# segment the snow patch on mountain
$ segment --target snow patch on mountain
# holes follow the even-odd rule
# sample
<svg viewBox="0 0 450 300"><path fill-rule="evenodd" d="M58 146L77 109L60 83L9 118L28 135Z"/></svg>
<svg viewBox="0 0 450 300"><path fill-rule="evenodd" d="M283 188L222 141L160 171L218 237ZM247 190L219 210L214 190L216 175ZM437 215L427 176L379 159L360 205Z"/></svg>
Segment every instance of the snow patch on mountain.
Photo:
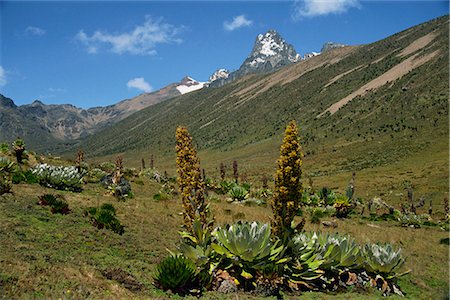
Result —
<svg viewBox="0 0 450 300"><path fill-rule="evenodd" d="M208 82L210 83L222 78L225 79L229 77L230 73L228 70L221 68L223 69L219 69L212 74L209 78Z"/></svg>
<svg viewBox="0 0 450 300"><path fill-rule="evenodd" d="M184 77L186 78L183 78L179 85L177 85L176 89L182 94L184 94L192 92L200 89L204 87L206 83L204 82L199 82L192 78L188 76Z"/></svg>
<svg viewBox="0 0 450 300"><path fill-rule="evenodd" d="M320 52L308 52L310 53L306 53L304 56L304 58L305 60L311 58L315 56L317 56L321 54Z"/></svg>

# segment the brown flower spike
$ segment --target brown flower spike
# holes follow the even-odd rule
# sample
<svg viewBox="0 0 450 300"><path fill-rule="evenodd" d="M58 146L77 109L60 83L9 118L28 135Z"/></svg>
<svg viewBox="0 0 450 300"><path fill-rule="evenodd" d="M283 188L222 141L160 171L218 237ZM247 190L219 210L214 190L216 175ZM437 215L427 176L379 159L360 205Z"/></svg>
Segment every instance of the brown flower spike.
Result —
<svg viewBox="0 0 450 300"><path fill-rule="evenodd" d="M291 121L285 131L285 136L282 144L280 148L280 157L278 160L278 167L275 178L275 195L271 205L273 213L272 226L272 230L274 235L284 238L292 231L291 224L299 209L302 192L301 176L302 174L302 159L303 155L298 134L298 130L295 121Z"/></svg>
<svg viewBox="0 0 450 300"><path fill-rule="evenodd" d="M182 199L182 204L184 209L183 214L184 225L187 231L193 233L192 224L194 219L199 218L203 226L207 226L212 228L212 222L208 222L208 207L205 202L204 189L204 183L201 177L200 164L195 148L192 142L192 138L185 127L178 127L176 131L176 150L177 156L176 160L177 168L179 189Z"/></svg>

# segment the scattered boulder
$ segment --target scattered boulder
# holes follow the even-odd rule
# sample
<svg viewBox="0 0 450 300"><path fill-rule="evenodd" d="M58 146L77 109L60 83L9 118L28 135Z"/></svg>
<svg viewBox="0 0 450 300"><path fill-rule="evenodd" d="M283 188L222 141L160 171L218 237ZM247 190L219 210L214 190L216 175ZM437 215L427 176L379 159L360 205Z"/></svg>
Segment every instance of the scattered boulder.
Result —
<svg viewBox="0 0 450 300"><path fill-rule="evenodd" d="M338 226L336 221L334 220L332 221L322 221L322 225L325 227L337 228Z"/></svg>

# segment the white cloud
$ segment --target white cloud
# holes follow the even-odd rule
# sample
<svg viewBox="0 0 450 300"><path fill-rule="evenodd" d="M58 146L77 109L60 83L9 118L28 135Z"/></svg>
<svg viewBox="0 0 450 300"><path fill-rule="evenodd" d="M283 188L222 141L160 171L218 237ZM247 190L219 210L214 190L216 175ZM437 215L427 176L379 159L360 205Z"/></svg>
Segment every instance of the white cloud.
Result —
<svg viewBox="0 0 450 300"><path fill-rule="evenodd" d="M150 93L153 89L145 80L143 77L138 77L140 78L135 78L128 81L127 83L127 87L131 88L135 88L148 93L149 91Z"/></svg>
<svg viewBox="0 0 450 300"><path fill-rule="evenodd" d="M67 91L66 89L60 88L55 88L51 87L47 90L50 92L55 93L66 93Z"/></svg>
<svg viewBox="0 0 450 300"><path fill-rule="evenodd" d="M6 85L7 81L6 78L6 74L4 73L6 73L3 67L1 65L0 68L0 86L2 86Z"/></svg>
<svg viewBox="0 0 450 300"><path fill-rule="evenodd" d="M44 36L42 35L46 34L46 30L45 30L41 28L32 26L28 26L25 30L26 33L31 35L40 36Z"/></svg>
<svg viewBox="0 0 450 300"><path fill-rule="evenodd" d="M145 22L141 25L137 26L132 30L128 32L118 33L109 33L105 31L96 31L90 36L82 30L79 31L75 37L75 39L84 44L87 48L88 53L95 54L99 52L102 47L105 47L114 53L121 54L127 53L137 55L152 55L156 54L155 48L157 44L174 43L180 43L182 40L177 37L182 28L178 28L168 23L164 23L162 18L154 20L146 15Z"/></svg>
<svg viewBox="0 0 450 300"><path fill-rule="evenodd" d="M229 31L233 31L242 27L247 27L252 25L253 23L253 21L249 20L244 16L246 15L241 15L234 17L232 21L225 21L223 24L225 30Z"/></svg>
<svg viewBox="0 0 450 300"><path fill-rule="evenodd" d="M294 3L294 8L292 16L294 20L298 20L307 17L312 17L331 14L339 14L343 13L347 11L351 8L357 8L361 6L359 0L296 0Z"/></svg>

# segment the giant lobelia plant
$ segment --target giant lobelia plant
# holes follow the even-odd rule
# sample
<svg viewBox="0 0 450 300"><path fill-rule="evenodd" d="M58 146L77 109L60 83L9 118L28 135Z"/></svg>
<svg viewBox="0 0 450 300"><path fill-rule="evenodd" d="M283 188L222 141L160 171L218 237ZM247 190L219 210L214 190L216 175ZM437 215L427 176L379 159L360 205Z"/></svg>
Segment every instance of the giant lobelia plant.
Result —
<svg viewBox="0 0 450 300"><path fill-rule="evenodd" d="M196 150L192 142L192 138L189 134L187 128L183 127L178 127L176 131L176 150L177 156L176 161L178 177L178 184L180 193L182 198L184 227L189 233L194 233L193 222L197 217L199 219L203 227L212 230L213 222L209 217L209 207L205 200L204 187L204 183L202 179L199 159L198 159Z"/></svg>
<svg viewBox="0 0 450 300"><path fill-rule="evenodd" d="M275 194L271 205L273 213L272 226L273 234L284 240L291 236L294 231L301 231L301 223L295 228L292 227L292 223L300 208L300 203L302 196L302 186L301 182L302 168L302 159L303 155L300 143L300 139L298 133L298 129L295 121L291 121L285 131L285 136L280 149L280 157L278 160L278 167L275 178Z"/></svg>

